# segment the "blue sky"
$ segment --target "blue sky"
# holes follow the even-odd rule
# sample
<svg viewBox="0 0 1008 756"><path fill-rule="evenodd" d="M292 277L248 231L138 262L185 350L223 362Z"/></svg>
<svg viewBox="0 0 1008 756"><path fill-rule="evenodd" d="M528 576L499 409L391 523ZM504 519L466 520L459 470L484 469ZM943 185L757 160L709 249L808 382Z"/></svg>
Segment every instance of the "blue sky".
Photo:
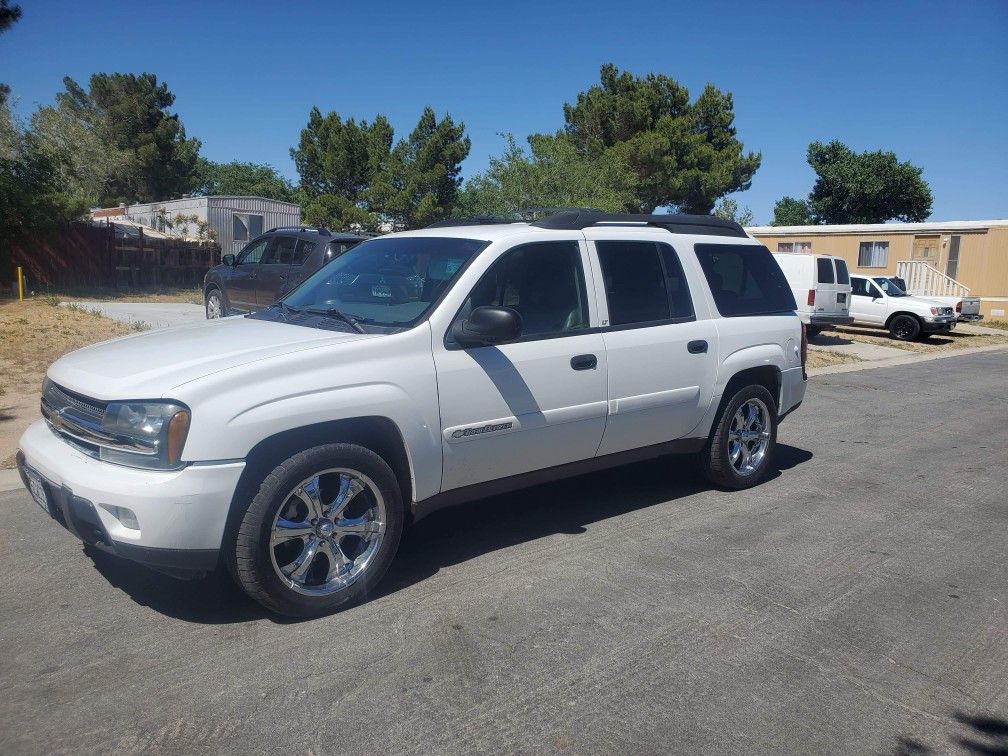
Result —
<svg viewBox="0 0 1008 756"><path fill-rule="evenodd" d="M695 96L708 81L734 94L738 133L748 149L761 151L764 159L750 190L736 196L766 223L779 196L807 194L814 177L803 156L810 140L839 138L857 150L886 148L922 167L935 195L933 219L1008 218L1008 41L1008 2L933 2L665 3L653 12L623 12L621 3L571 2L490 3L316 2L45 2L21 0L23 19L0 38L0 79L12 87L21 115L52 99L66 73L83 82L95 71L152 72L169 83L187 131L203 140L203 153L211 159L267 162L296 179L289 153L312 105L360 119L386 114L401 137L410 131L426 103L465 122L473 147L463 175L478 173L503 146L497 132L510 131L520 137L561 127L563 105L597 80L599 65L609 61L636 73L661 72L681 80Z"/></svg>

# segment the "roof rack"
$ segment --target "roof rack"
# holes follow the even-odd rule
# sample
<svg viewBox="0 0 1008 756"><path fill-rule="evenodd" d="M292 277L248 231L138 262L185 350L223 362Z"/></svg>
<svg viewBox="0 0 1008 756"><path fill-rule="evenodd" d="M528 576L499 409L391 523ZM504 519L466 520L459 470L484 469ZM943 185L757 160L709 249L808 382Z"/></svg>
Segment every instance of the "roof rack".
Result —
<svg viewBox="0 0 1008 756"><path fill-rule="evenodd" d="M530 224L539 228L562 230L579 230L594 226L631 226L635 225L661 227L673 233L746 237L744 229L736 222L708 215L668 214L612 214L594 210L578 210L574 211L558 213Z"/></svg>
<svg viewBox="0 0 1008 756"><path fill-rule="evenodd" d="M522 222L515 218L508 218L500 216L485 215L487 216L474 216L462 218L450 218L430 224L424 228L438 228L460 226L483 225L509 224Z"/></svg>
<svg viewBox="0 0 1008 756"><path fill-rule="evenodd" d="M322 234L332 235L332 232L323 226L315 227L300 225L302 226L286 226L274 227L268 230L267 233L279 231L298 231L302 232L313 231Z"/></svg>

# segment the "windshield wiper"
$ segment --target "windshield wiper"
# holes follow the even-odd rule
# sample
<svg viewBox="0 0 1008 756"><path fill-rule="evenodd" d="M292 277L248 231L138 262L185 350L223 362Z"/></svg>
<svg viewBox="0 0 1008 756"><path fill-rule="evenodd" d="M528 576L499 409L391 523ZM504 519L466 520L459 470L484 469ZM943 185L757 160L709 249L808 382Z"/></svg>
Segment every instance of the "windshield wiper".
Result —
<svg viewBox="0 0 1008 756"><path fill-rule="evenodd" d="M288 313L298 313L298 314L303 312L301 309L293 307L287 304L282 300L278 300L274 306L279 306L281 313L285 320Z"/></svg>
<svg viewBox="0 0 1008 756"><path fill-rule="evenodd" d="M304 312L333 318L341 321L347 324L355 331L362 334L366 332L356 318L335 308L323 309L307 308Z"/></svg>

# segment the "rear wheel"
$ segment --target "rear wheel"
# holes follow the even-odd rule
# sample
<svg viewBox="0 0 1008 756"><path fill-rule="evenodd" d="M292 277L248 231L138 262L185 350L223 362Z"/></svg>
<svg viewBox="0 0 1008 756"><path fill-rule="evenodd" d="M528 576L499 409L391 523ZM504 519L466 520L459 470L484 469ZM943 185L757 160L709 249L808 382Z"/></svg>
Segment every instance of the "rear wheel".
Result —
<svg viewBox="0 0 1008 756"><path fill-rule="evenodd" d="M913 315L898 315L889 323L889 328L890 334L893 339L905 341L911 341L917 338L921 331L920 322Z"/></svg>
<svg viewBox="0 0 1008 756"><path fill-rule="evenodd" d="M818 326L807 326L807 334L809 338L813 338L819 336L822 331L822 327Z"/></svg>
<svg viewBox="0 0 1008 756"><path fill-rule="evenodd" d="M732 489L742 489L757 485L765 476L775 448L777 431L777 404L768 390L760 385L750 385L739 390L725 406L706 448L702 454L702 465L706 477L717 486Z"/></svg>
<svg viewBox="0 0 1008 756"><path fill-rule="evenodd" d="M349 444L330 444L303 451L280 464L266 477L243 517L233 548L234 573L243 589L253 598L273 611L289 616L310 617L328 613L366 597L385 574L398 548L403 525L403 505L395 475L382 458L366 448Z"/></svg>
<svg viewBox="0 0 1008 756"><path fill-rule="evenodd" d="M205 299L206 319L216 319L227 316L220 291L217 289L211 289L207 294Z"/></svg>

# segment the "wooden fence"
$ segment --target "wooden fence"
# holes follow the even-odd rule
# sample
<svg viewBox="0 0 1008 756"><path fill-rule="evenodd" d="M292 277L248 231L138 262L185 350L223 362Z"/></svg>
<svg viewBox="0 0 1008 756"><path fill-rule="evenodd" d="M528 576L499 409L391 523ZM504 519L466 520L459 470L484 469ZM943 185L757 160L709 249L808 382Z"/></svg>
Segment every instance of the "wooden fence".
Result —
<svg viewBox="0 0 1008 756"><path fill-rule="evenodd" d="M129 290L198 287L208 269L220 261L220 246L216 243L146 235L141 227L117 224L72 223L48 242L12 250L14 265L23 267L30 289L55 288L61 289L102 288Z"/></svg>

